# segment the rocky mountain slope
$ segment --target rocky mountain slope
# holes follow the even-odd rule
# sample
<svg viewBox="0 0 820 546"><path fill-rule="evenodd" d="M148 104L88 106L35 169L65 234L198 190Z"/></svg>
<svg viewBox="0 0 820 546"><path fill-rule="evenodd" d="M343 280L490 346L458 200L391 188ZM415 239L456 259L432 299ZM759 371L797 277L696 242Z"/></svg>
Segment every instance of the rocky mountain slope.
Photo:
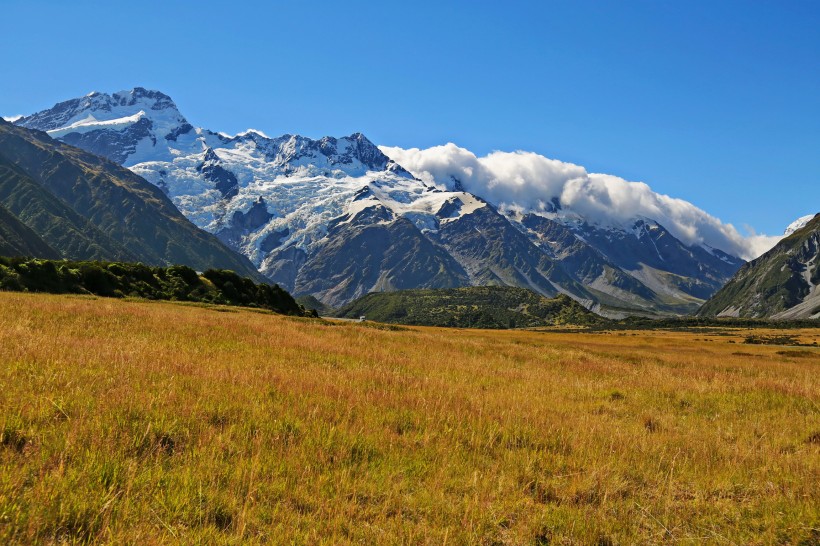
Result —
<svg viewBox="0 0 820 546"><path fill-rule="evenodd" d="M729 282L701 307L698 314L704 316L718 316L789 319L820 318L820 214L802 218L787 228L787 236L767 253L743 266Z"/></svg>
<svg viewBox="0 0 820 546"><path fill-rule="evenodd" d="M611 315L642 313L678 314L693 311L737 270L743 260L710 247L685 245L655 220L637 216L619 225L600 225L564 211L558 199L537 210L505 210L462 189L456 180L422 181L399 165L361 134L316 140L295 135L270 138L254 129L232 136L192 126L169 97L156 91L137 88L114 94L92 93L15 121L19 125L35 129L126 166L162 190L188 219L249 258L261 273L296 294L310 294L335 307L373 291L496 284L524 287L549 297L564 292L590 308Z"/></svg>
<svg viewBox="0 0 820 546"><path fill-rule="evenodd" d="M212 235L197 228L182 215L164 193L129 170L93 154L50 138L47 134L13 125L0 120L0 204L62 257L77 259L95 259L125 261L140 261L151 265L185 264L200 270L215 267L234 270L243 275L261 278L255 268L243 257L233 252ZM54 257L43 249L32 248L32 255L40 257Z"/></svg>

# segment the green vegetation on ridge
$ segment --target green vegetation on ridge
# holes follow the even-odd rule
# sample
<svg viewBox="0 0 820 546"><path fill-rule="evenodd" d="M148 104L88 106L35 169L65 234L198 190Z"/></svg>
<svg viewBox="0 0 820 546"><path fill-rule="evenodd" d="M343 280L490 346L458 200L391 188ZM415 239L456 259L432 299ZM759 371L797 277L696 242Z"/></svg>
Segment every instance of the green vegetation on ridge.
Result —
<svg viewBox="0 0 820 546"><path fill-rule="evenodd" d="M13 256L26 256L33 255L45 258L60 258L59 253L42 240L39 236L4 207L0 204L0 255Z"/></svg>
<svg viewBox="0 0 820 546"><path fill-rule="evenodd" d="M724 317L684 316L659 318L629 317L618 320L607 319L589 311L567 296L562 295L549 299L523 288L491 286L451 289L416 290L370 293L337 310L324 305L312 296L301 296L295 299L307 309L316 310L321 316L336 316L344 318L356 318L363 316L372 321L422 326L438 326L497 329L560 326L579 326L595 331L637 330L696 331L707 328L780 329L819 328L819 320L778 320Z"/></svg>
<svg viewBox="0 0 820 546"><path fill-rule="evenodd" d="M523 288L498 286L482 286L449 289L427 290L411 290L368 294L337 311L337 316L347 318L366 316L368 320L415 325L501 329L562 325L593 325L602 323L606 320L594 314L567 296L561 295L550 299Z"/></svg>
<svg viewBox="0 0 820 546"><path fill-rule="evenodd" d="M210 269L201 274L186 266L153 267L137 263L57 261L37 259L0 257L0 290L55 293L90 294L107 297L135 297L156 300L170 300L256 307L290 315L306 315L305 310L284 290L277 285L259 284L238 275L233 271Z"/></svg>

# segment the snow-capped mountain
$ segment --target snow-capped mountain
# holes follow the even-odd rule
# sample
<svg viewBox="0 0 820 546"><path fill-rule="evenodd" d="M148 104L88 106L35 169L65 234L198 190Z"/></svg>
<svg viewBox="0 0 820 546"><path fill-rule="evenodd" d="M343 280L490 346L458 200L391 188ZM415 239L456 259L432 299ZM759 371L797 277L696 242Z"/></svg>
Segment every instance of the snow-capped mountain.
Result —
<svg viewBox="0 0 820 546"><path fill-rule="evenodd" d="M233 136L191 126L168 95L139 88L111 95L96 92L15 121L19 125L44 131L53 137L118 162L162 189L186 217L248 257L264 274L296 294L312 294L327 304L339 305L373 290L495 284L523 286L549 296L564 292L589 306L614 314L639 311L675 313L693 310L734 273L743 260L703 244L684 244L656 221L636 215L616 225L603 225L564 209L557 198L536 210L506 207L466 191L455 177L444 180L415 176L359 133L340 138L326 137L318 140L292 135L271 138L254 129Z"/></svg>

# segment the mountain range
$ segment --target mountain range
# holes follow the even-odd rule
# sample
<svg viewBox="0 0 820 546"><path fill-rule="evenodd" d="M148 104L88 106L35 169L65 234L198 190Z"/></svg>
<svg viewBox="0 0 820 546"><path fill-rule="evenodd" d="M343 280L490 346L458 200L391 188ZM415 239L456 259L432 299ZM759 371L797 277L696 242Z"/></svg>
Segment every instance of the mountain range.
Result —
<svg viewBox="0 0 820 546"><path fill-rule="evenodd" d="M548 297L563 293L603 315L618 316L629 314L680 314L692 312L721 287L745 261L737 256L704 243L684 242L660 222L640 213L615 223L602 223L566 208L561 199L553 197L535 209L510 208L466 190L458 177L434 181L405 169L359 132L342 138L326 137L317 140L292 134L271 138L253 129L233 136L191 125L168 95L140 87L112 94L94 92L16 120L17 126L44 132L59 141L108 159L151 183L193 223L245 257L261 274L297 295L311 295L327 305L341 306L371 291L492 285L524 287Z"/></svg>

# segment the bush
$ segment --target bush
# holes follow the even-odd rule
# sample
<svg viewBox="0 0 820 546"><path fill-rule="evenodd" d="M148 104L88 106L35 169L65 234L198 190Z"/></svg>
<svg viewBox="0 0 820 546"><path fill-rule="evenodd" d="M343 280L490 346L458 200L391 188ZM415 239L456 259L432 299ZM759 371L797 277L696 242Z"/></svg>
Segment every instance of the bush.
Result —
<svg viewBox="0 0 820 546"><path fill-rule="evenodd" d="M116 276L96 263L86 263L80 266L80 276L83 288L88 291L94 294L104 296L113 296L118 284Z"/></svg>
<svg viewBox="0 0 820 546"><path fill-rule="evenodd" d="M189 267L182 265L176 265L167 268L167 273L169 277L176 277L182 279L187 285L192 286L201 282L196 271Z"/></svg>

